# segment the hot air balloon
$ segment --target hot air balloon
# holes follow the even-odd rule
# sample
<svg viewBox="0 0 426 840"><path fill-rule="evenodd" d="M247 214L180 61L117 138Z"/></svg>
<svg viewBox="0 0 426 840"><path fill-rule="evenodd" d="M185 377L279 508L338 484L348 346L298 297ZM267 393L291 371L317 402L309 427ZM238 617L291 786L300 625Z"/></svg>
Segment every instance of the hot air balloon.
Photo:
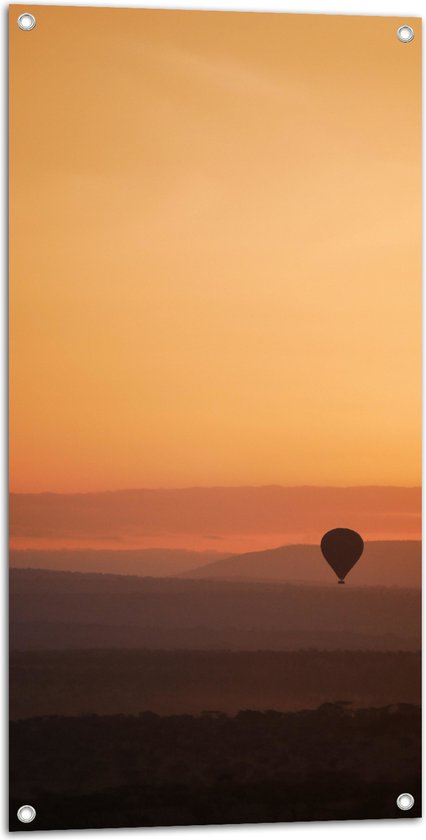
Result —
<svg viewBox="0 0 426 840"><path fill-rule="evenodd" d="M345 584L344 579L362 555L364 544L363 540L357 532L346 528L336 528L329 531L322 537L321 544L321 550L324 557L338 577L338 584Z"/></svg>

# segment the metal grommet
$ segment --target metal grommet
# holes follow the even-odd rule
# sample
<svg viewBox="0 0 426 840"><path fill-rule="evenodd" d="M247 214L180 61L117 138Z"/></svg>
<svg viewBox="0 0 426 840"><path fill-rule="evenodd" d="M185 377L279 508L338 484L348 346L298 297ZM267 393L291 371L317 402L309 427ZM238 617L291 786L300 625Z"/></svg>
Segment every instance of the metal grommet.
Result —
<svg viewBox="0 0 426 840"><path fill-rule="evenodd" d="M403 43L410 43L414 38L414 29L410 26L406 24L401 26L397 30L397 36L399 40Z"/></svg>
<svg viewBox="0 0 426 840"><path fill-rule="evenodd" d="M401 793L397 798L396 803L399 809L405 811L410 810L414 805L414 797L409 793Z"/></svg>
<svg viewBox="0 0 426 840"><path fill-rule="evenodd" d="M18 27L24 31L31 31L36 25L36 21L35 16L29 13L25 12L20 14L17 20Z"/></svg>
<svg viewBox="0 0 426 840"><path fill-rule="evenodd" d="M17 814L18 820L23 823L29 823L33 821L36 816L36 812L35 808L31 805L23 805L18 809Z"/></svg>

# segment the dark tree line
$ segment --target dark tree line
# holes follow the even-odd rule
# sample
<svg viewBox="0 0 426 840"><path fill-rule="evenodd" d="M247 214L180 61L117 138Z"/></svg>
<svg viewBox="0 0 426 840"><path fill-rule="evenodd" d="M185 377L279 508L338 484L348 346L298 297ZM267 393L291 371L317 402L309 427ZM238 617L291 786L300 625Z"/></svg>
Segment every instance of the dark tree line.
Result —
<svg viewBox="0 0 426 840"><path fill-rule="evenodd" d="M243 711L231 717L213 709L197 716L185 715L162 717L148 711L138 716L88 716L77 718L47 717L16 721L11 726L11 830L21 828L14 814L22 802L35 805L38 818L25 829L44 829L265 822L310 820L419 817L420 813L420 708L406 704L355 710L346 702L322 704L318 709L291 713ZM397 795L405 790L414 794L417 803L411 811L401 813L396 806Z"/></svg>

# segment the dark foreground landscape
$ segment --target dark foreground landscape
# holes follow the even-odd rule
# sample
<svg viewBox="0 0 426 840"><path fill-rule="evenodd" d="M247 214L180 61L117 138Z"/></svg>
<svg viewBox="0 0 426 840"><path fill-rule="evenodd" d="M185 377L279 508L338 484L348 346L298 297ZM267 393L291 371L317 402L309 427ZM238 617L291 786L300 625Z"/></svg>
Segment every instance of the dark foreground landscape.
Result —
<svg viewBox="0 0 426 840"><path fill-rule="evenodd" d="M356 707L377 707L400 703L420 704L421 680L421 660L419 651L324 651L312 649L295 651L162 651L148 650L36 651L11 653L10 662L11 719L58 715L62 716L136 714L147 710L162 715L198 715L207 710L217 710L234 716L240 709L290 711L316 708L324 702L349 701Z"/></svg>
<svg viewBox="0 0 426 840"><path fill-rule="evenodd" d="M325 704L314 710L289 713L241 711L234 717L212 711L200 716L185 715L161 717L147 711L139 716L88 716L77 718L35 718L11 724L12 774L11 830L22 828L14 815L20 804L27 801L36 807L37 819L24 830L204 824L420 817L420 709L410 704L355 710L343 703ZM417 803L410 812L400 812L396 805L397 795L404 791L412 792Z"/></svg>
<svg viewBox="0 0 426 840"><path fill-rule="evenodd" d="M10 744L11 766L11 830L161 826L352 819L411 818L420 816L420 681L420 592L417 588L291 585L265 582L161 579L32 570L11 571ZM24 827L15 816L22 803L35 805L37 817ZM395 799L402 791L414 794L415 808L405 812L398 810Z"/></svg>

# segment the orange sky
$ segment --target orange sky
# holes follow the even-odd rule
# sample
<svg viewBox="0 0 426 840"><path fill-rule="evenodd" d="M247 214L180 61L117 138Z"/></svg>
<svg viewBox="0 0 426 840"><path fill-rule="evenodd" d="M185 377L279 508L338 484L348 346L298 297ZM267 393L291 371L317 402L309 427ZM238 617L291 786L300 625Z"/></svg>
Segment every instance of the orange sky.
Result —
<svg viewBox="0 0 426 840"><path fill-rule="evenodd" d="M416 35L412 44L402 45L395 36L400 19L49 7L36 6L37 28L25 34L16 27L17 14L32 7L11 6L11 249L10 440L11 488L16 491L80 491L149 486L296 484L337 485L375 484L414 485L420 483L420 199L420 20L412 20Z"/></svg>

